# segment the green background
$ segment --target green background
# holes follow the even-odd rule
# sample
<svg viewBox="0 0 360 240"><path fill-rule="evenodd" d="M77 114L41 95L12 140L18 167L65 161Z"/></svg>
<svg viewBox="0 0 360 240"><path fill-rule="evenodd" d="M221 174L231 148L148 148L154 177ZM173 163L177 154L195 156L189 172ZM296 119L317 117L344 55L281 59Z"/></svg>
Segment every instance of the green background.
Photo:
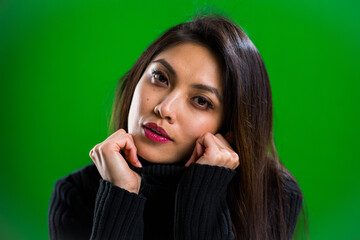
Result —
<svg viewBox="0 0 360 240"><path fill-rule="evenodd" d="M263 56L271 81L273 94L275 138L280 158L297 179L303 191L308 209L310 238L315 239L360 239L360 186L358 178L360 169L359 144L359 111L360 49L359 2L354 0L322 1L318 0L274 1L154 1L34 0L1 0L0 5L0 98L1 104L0 239L48 239L47 216L49 199L55 181L91 161L88 154L92 146L106 139L111 106L116 83L151 42L169 27L186 20L200 7L214 7L222 9L236 20L247 32Z"/></svg>

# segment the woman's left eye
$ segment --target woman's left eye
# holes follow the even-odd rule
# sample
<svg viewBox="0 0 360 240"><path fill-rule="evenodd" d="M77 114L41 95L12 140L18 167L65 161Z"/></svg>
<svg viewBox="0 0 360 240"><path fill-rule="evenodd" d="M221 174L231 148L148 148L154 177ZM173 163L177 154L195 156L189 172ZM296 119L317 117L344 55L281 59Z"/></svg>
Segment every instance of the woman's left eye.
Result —
<svg viewBox="0 0 360 240"><path fill-rule="evenodd" d="M196 106L199 108L206 110L210 108L212 109L213 107L212 103L210 101L203 97L197 96L198 97L194 97L193 100Z"/></svg>

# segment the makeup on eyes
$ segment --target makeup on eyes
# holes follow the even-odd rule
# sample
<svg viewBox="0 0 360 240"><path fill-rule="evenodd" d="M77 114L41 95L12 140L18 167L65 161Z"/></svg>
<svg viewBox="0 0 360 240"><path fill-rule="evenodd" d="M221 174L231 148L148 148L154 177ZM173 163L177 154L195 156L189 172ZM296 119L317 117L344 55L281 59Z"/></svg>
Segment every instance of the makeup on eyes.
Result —
<svg viewBox="0 0 360 240"><path fill-rule="evenodd" d="M168 86L170 83L170 79L167 72L169 72L172 77L176 79L176 72L172 66L164 59L160 59L153 61L153 62L155 66L151 69L151 73L152 81L153 82L157 81L159 85L161 85ZM205 97L201 95L194 94L194 97L191 97L192 102L193 101L193 105L201 110L215 109L214 108L215 106L211 100L207 97ZM205 91L212 94L215 94L220 103L222 102L222 98L217 88L212 87L205 84L197 83L191 85L192 88L197 89L201 91ZM208 106L204 107L203 108L203 104L198 104L200 103L195 100L194 102L193 99L202 100ZM166 70L161 70L161 68L166 68Z"/></svg>
<svg viewBox="0 0 360 240"><path fill-rule="evenodd" d="M190 98L193 102L193 105L201 110L203 110L214 109L214 105L210 99L209 98L202 95L192 94L195 96ZM169 85L169 80L165 73L163 73L163 71L156 69L158 68L154 68L151 70L151 74L152 82L155 84L167 86ZM203 84L193 84L190 86L194 89L207 92L216 95L220 101L219 93L218 93L217 89ZM207 105L204 107L205 103ZM199 100L201 101L196 101Z"/></svg>
<svg viewBox="0 0 360 240"><path fill-rule="evenodd" d="M167 83L166 85L168 85L169 81L166 75L161 71L153 69L151 72L152 78L154 78L158 81L162 83L168 82Z"/></svg>
<svg viewBox="0 0 360 240"><path fill-rule="evenodd" d="M201 96L196 96L192 98L192 100L194 99L198 99L207 105L205 107L202 103L201 105L200 102L196 103L195 103L199 109L203 110L214 109L214 106L210 100L208 100L208 98Z"/></svg>

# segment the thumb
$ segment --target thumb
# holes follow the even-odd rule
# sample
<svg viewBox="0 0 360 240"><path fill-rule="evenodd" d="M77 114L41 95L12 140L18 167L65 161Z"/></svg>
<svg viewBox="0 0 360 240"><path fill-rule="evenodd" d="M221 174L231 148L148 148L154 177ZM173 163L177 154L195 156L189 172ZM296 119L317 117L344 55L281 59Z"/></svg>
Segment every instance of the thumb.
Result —
<svg viewBox="0 0 360 240"><path fill-rule="evenodd" d="M188 167L190 164L195 162L196 160L196 155L197 155L196 151L196 147L195 147L191 156L189 160L186 162L185 167Z"/></svg>
<svg viewBox="0 0 360 240"><path fill-rule="evenodd" d="M197 141L194 149L192 154L190 158L185 165L187 167L192 163L196 162L199 158L200 157L203 155L204 151L204 146L202 145Z"/></svg>

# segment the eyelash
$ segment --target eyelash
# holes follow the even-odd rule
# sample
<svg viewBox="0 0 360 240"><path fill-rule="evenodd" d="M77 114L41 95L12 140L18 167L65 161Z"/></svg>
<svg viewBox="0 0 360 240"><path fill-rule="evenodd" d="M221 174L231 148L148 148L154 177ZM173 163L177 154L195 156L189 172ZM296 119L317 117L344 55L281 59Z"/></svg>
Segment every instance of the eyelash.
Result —
<svg viewBox="0 0 360 240"><path fill-rule="evenodd" d="M153 70L152 73L152 78L161 83L162 84L164 84L164 82L159 79L159 77L163 77L167 82L165 85L168 85L168 81L167 77L160 71L157 70ZM158 78L157 78L154 76L158 75Z"/></svg>
<svg viewBox="0 0 360 240"><path fill-rule="evenodd" d="M214 107L212 103L206 98L201 96L197 96L190 99L195 102L192 104L196 105L196 107L202 110L204 110L213 109ZM153 70L151 73L152 77L152 79L156 79L154 81L160 82L161 86L162 85L166 84L164 85L168 86L169 82L168 78L162 72L157 70ZM201 105L197 103L196 103L195 99L200 99L203 101L205 101L206 107L202 107L205 105ZM165 83L159 78L164 78L162 79L166 81L166 83ZM157 77L155 76L158 75Z"/></svg>
<svg viewBox="0 0 360 240"><path fill-rule="evenodd" d="M206 105L205 109L203 106L205 105L201 105L197 103L194 103L198 106L200 106L200 108L204 110L213 109L214 107L212 103L208 100L205 98L200 96L197 96L192 98L193 99L198 99L196 98L203 100L201 101L205 101Z"/></svg>

